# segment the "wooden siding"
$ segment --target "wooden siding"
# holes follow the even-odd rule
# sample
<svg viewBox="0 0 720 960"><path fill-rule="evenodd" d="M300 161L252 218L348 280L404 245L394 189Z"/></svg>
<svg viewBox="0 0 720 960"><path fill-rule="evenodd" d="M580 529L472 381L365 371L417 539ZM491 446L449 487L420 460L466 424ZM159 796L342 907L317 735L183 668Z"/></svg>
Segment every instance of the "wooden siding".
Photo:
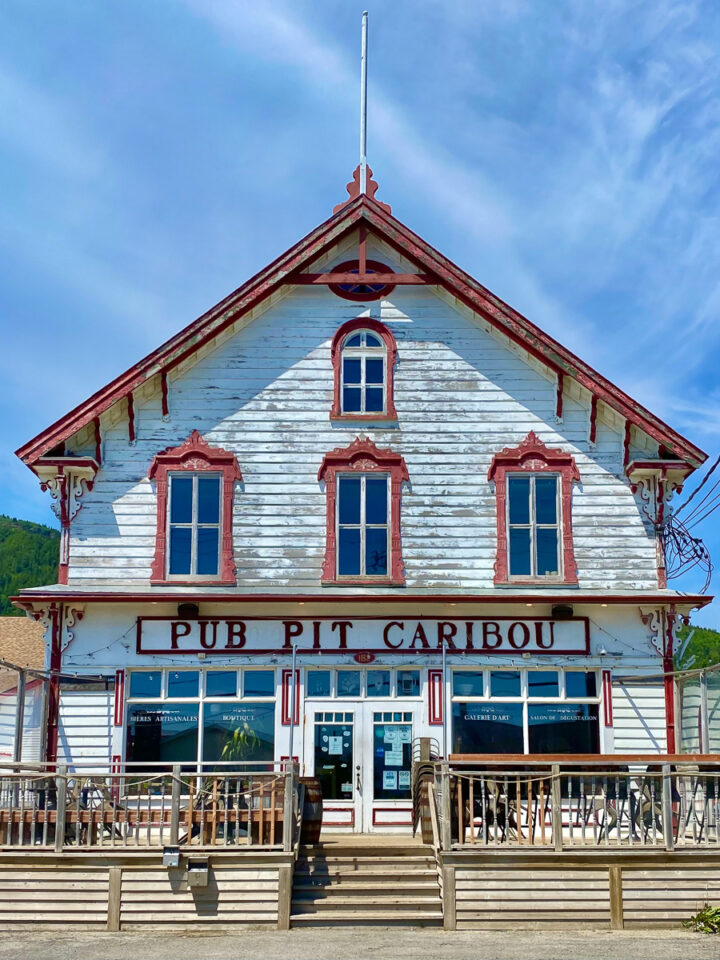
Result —
<svg viewBox="0 0 720 960"><path fill-rule="evenodd" d="M76 864L66 861L34 862L29 858L21 862L0 861L0 927L32 925L62 926L77 925L93 928L105 928L107 920L108 894L108 868L100 862L93 864Z"/></svg>
<svg viewBox="0 0 720 960"><path fill-rule="evenodd" d="M41 758L42 730L41 726L42 710L42 687L36 686L27 688L25 699L25 707L22 746L22 760L29 763L38 762ZM17 693L8 691L0 695L0 763L13 758L17 701Z"/></svg>
<svg viewBox="0 0 720 960"><path fill-rule="evenodd" d="M169 378L170 419L162 420L160 390L135 397L136 443L129 444L125 417L103 417L103 465L72 528L70 583L147 584L155 541L155 492L146 474L154 454L184 440L194 428L237 455L245 479L234 499L234 549L240 588L287 586L318 590L325 543L325 495L316 474L324 453L367 433L380 446L390 446L404 456L411 478L402 500L403 551L408 588L492 588L496 542L495 495L486 475L493 454L535 430L545 443L565 448L574 455L583 481L573 495L574 540L580 588L656 589L655 546L622 471L622 428L601 418L595 447L588 443L589 400L565 394L562 423L555 420L555 378L430 288L399 288L371 313L387 323L397 338L399 355L395 383L398 426L379 428L330 423L333 379L329 348L336 327L363 311L323 289L302 288L280 300L200 359L179 368Z"/></svg>
<svg viewBox="0 0 720 960"><path fill-rule="evenodd" d="M113 703L113 694L107 691L98 691L90 692L61 690L59 719L58 762L98 761L105 765L111 761L111 730Z"/></svg>
<svg viewBox="0 0 720 960"><path fill-rule="evenodd" d="M677 925L699 911L707 903L714 905L720 904L720 872L715 864L714 868L686 866L674 869L667 867L624 868L622 873L624 922L626 927L639 926L658 926Z"/></svg>
<svg viewBox="0 0 720 960"><path fill-rule="evenodd" d="M665 753L667 740L665 713L664 688L661 682L651 684L643 683L621 683L616 680L613 684L614 753Z"/></svg>

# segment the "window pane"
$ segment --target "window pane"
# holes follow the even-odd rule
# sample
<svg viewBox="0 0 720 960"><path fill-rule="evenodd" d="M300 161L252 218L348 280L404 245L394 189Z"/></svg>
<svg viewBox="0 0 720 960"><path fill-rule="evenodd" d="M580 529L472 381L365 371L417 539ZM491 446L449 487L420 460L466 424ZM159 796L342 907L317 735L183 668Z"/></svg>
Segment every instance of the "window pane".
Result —
<svg viewBox="0 0 720 960"><path fill-rule="evenodd" d="M591 672L567 671L565 675L566 691L567 698L584 697L595 697L597 693L596 673Z"/></svg>
<svg viewBox="0 0 720 960"><path fill-rule="evenodd" d="M411 798L412 738L412 724L395 723L389 724L379 724L375 723L373 735L373 800L388 799L395 800Z"/></svg>
<svg viewBox="0 0 720 960"><path fill-rule="evenodd" d="M192 486L193 480L191 476L185 477L171 476L171 494L170 498L171 502L171 523L190 523L192 519Z"/></svg>
<svg viewBox="0 0 720 960"><path fill-rule="evenodd" d="M339 509L338 514L340 524L360 524L361 477L341 473L338 477L339 491Z"/></svg>
<svg viewBox="0 0 720 960"><path fill-rule="evenodd" d="M365 571L368 576L385 576L387 573L387 528L366 528L366 552Z"/></svg>
<svg viewBox="0 0 720 960"><path fill-rule="evenodd" d="M218 571L218 554L219 528L215 527L199 527L197 531L197 574L212 576L217 575Z"/></svg>
<svg viewBox="0 0 720 960"><path fill-rule="evenodd" d="M274 671L270 670L245 670L243 674L243 696L246 698L255 696L260 697L275 695L275 682Z"/></svg>
<svg viewBox="0 0 720 960"><path fill-rule="evenodd" d="M175 698L197 697L199 690L199 675L198 671L170 671L168 675L168 697Z"/></svg>
<svg viewBox="0 0 720 960"><path fill-rule="evenodd" d="M374 347L381 347L382 343L379 337L374 334L370 332L366 332L366 345Z"/></svg>
<svg viewBox="0 0 720 960"><path fill-rule="evenodd" d="M397 695L401 697L412 697L419 696L420 692L420 670L397 670Z"/></svg>
<svg viewBox="0 0 720 960"><path fill-rule="evenodd" d="M360 575L360 529L341 527L339 531L338 540L338 575Z"/></svg>
<svg viewBox="0 0 720 960"><path fill-rule="evenodd" d="M353 753L353 727L351 723L345 724L320 723L316 721L322 714L316 714L314 750L315 775L320 781L323 800L344 800L352 799L354 786Z"/></svg>
<svg viewBox="0 0 720 960"><path fill-rule="evenodd" d="M218 761L272 761L274 757L274 725L275 704L221 703L205 703L204 708L203 735L203 763L210 763Z"/></svg>
<svg viewBox="0 0 720 960"><path fill-rule="evenodd" d="M353 358L345 357L343 360L343 379L345 384L361 384L361 361L359 357Z"/></svg>
<svg viewBox="0 0 720 960"><path fill-rule="evenodd" d="M366 360L366 384L382 385L384 380L383 374L384 370L384 362L382 358L376 358L368 357Z"/></svg>
<svg viewBox="0 0 720 960"><path fill-rule="evenodd" d="M492 671L490 677L490 691L492 697L517 697L521 696L521 679L519 671Z"/></svg>
<svg viewBox="0 0 720 960"><path fill-rule="evenodd" d="M536 521L540 524L557 524L557 477L552 477L536 477L535 482L536 512Z"/></svg>
<svg viewBox="0 0 720 960"><path fill-rule="evenodd" d="M599 753L598 705L554 703L556 704L528 704L529 740L530 753L560 753L564 754L581 753Z"/></svg>
<svg viewBox="0 0 720 960"><path fill-rule="evenodd" d="M369 524L386 524L388 519L387 514L387 496L388 484L386 476L374 477L368 476L366 479L366 522Z"/></svg>
<svg viewBox="0 0 720 960"><path fill-rule="evenodd" d="M133 671L130 675L130 681L129 696L133 698L144 697L151 698L160 697L161 693L161 671L145 672L147 671L137 672Z"/></svg>
<svg viewBox="0 0 720 960"><path fill-rule="evenodd" d="M235 697L237 694L237 675L235 671L209 671L206 675L206 696L211 697Z"/></svg>
<svg viewBox="0 0 720 960"><path fill-rule="evenodd" d="M312 697L325 697L330 696L331 686L331 676L330 671L325 671L313 670L307 672L307 696Z"/></svg>
<svg viewBox="0 0 720 960"><path fill-rule="evenodd" d="M484 695L483 682L483 671L453 671L453 696L481 697Z"/></svg>
<svg viewBox="0 0 720 960"><path fill-rule="evenodd" d="M383 412L383 389L379 388L368 388L366 391L366 412L380 413Z"/></svg>
<svg viewBox="0 0 720 960"><path fill-rule="evenodd" d="M553 576L558 576L558 533L556 528L538 528L536 532L537 572L538 576L548 575Z"/></svg>
<svg viewBox="0 0 720 960"><path fill-rule="evenodd" d="M186 704L129 705L128 710L128 761L143 762L195 762L197 758L198 738L198 703Z"/></svg>
<svg viewBox="0 0 720 960"><path fill-rule="evenodd" d="M361 412L361 392L360 388L354 387L345 387L343 390L343 412Z"/></svg>
<svg viewBox="0 0 720 960"><path fill-rule="evenodd" d="M219 523L220 478L216 476L214 477L198 477L198 523Z"/></svg>
<svg viewBox="0 0 720 960"><path fill-rule="evenodd" d="M530 522L529 503L530 477L524 476L514 476L510 475L508 479L509 513L509 519L511 524L526 524Z"/></svg>
<svg viewBox="0 0 720 960"><path fill-rule="evenodd" d="M469 703L454 701L453 706L453 753L524 753L523 728L523 707L521 703Z"/></svg>
<svg viewBox="0 0 720 960"><path fill-rule="evenodd" d="M190 574L191 560L191 541L192 533L191 528L187 527L170 527L170 547L169 574Z"/></svg>
<svg viewBox="0 0 720 960"><path fill-rule="evenodd" d="M531 571L530 554L530 532L529 528L511 528L509 537L510 543L510 575L530 575Z"/></svg>
<svg viewBox="0 0 720 960"><path fill-rule="evenodd" d="M369 670L367 674L367 697L380 696L384 697L390 695L390 670Z"/></svg>
<svg viewBox="0 0 720 960"><path fill-rule="evenodd" d="M337 696L360 696L360 671L354 670L340 670L337 674Z"/></svg>
<svg viewBox="0 0 720 960"><path fill-rule="evenodd" d="M557 671L528 671L528 697L559 697L559 680Z"/></svg>
<svg viewBox="0 0 720 960"><path fill-rule="evenodd" d="M361 346L361 333L357 333L348 338L345 342L344 346L355 347Z"/></svg>

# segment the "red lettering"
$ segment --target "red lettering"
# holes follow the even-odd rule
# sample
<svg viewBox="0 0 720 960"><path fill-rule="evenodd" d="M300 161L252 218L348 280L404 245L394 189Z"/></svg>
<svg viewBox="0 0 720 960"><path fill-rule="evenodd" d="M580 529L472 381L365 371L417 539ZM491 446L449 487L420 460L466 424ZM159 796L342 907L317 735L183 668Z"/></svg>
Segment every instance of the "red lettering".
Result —
<svg viewBox="0 0 720 960"><path fill-rule="evenodd" d="M403 645L403 636L400 637L397 643L392 643L389 638L388 634L392 627L397 627L404 631L404 622L394 621L390 621L385 627L383 631L383 640L386 646L392 649L397 649Z"/></svg>
<svg viewBox="0 0 720 960"><path fill-rule="evenodd" d="M429 646L425 632L422 623L419 621L415 633L409 646L411 650L416 648L416 640L420 640L421 646L424 648L429 648Z"/></svg>
<svg viewBox="0 0 720 960"><path fill-rule="evenodd" d="M283 621L285 636L283 647L286 649L292 649L292 640L293 638L301 635L303 631L303 626L302 622L294 620L289 621Z"/></svg>
<svg viewBox="0 0 720 960"><path fill-rule="evenodd" d="M440 650L445 642L449 648L456 649L455 644L452 638L457 634L457 625L451 622L439 621L437 625L437 645Z"/></svg>
<svg viewBox="0 0 720 960"><path fill-rule="evenodd" d="M483 649L495 649L501 646L502 642L499 625L497 622L487 621L482 624L483 630L482 645ZM494 643L489 639L492 637L494 638Z"/></svg>
<svg viewBox="0 0 720 960"><path fill-rule="evenodd" d="M181 621L175 621L171 623L171 649L178 649L178 639L188 635L191 630L191 625L189 622ZM180 628L184 629L180 633Z"/></svg>
<svg viewBox="0 0 720 960"><path fill-rule="evenodd" d="M332 631L339 627L339 649L343 650L347 648L347 629L352 627L353 625L351 621L334 621L331 626Z"/></svg>
<svg viewBox="0 0 720 960"><path fill-rule="evenodd" d="M515 622L510 625L508 632L508 640L511 646L516 649L522 649L529 643L530 637L530 630L527 624L520 622ZM515 641L515 632L518 627L523 633L522 639L519 643Z"/></svg>
<svg viewBox="0 0 720 960"><path fill-rule="evenodd" d="M238 620L227 620L227 636L226 649L239 649L245 646L246 638L246 626L244 621Z"/></svg>
<svg viewBox="0 0 720 960"><path fill-rule="evenodd" d="M319 650L321 646L320 639L320 631L321 621L313 621L313 649Z"/></svg>
<svg viewBox="0 0 720 960"><path fill-rule="evenodd" d="M554 621L549 621L549 637L545 641L543 628L544 624L540 621L535 623L535 641L537 646L542 649L551 649L554 645Z"/></svg>
<svg viewBox="0 0 720 960"><path fill-rule="evenodd" d="M203 648L208 649L215 648L217 641L217 630L219 621L200 621L199 625L200 631L200 643ZM206 634L208 625L212 625L212 635L209 639Z"/></svg>
<svg viewBox="0 0 720 960"><path fill-rule="evenodd" d="M466 649L470 650L474 649L473 637L474 623L471 621L467 621L465 625L466 629Z"/></svg>

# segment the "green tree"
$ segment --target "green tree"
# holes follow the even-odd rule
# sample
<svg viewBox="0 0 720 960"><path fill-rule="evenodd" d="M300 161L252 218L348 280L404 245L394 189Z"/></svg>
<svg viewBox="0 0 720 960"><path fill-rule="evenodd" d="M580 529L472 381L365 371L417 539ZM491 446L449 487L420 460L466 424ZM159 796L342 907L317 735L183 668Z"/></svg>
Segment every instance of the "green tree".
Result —
<svg viewBox="0 0 720 960"><path fill-rule="evenodd" d="M682 650L683 642L693 630L692 637L682 653L682 658L675 657L675 669L698 669L720 663L720 632L714 629L697 627L691 624L681 628L679 632L680 642L679 649Z"/></svg>
<svg viewBox="0 0 720 960"><path fill-rule="evenodd" d="M57 583L60 532L48 526L0 515L0 616L12 615L23 616L23 612L11 604L8 598L17 594L21 588Z"/></svg>

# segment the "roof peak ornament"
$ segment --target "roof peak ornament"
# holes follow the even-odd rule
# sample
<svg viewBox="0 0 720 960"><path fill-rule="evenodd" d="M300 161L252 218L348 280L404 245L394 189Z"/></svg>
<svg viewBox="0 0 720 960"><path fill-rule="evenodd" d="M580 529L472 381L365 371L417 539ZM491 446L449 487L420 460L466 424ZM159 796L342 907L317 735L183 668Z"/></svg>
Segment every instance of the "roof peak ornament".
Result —
<svg viewBox="0 0 720 960"><path fill-rule="evenodd" d="M366 189L363 191L361 187L361 168L359 164L354 170L352 180L345 185L348 193L348 199L341 202L333 208L333 214L337 213L358 197L364 194L370 199L374 200L388 215L392 213L390 205L382 202L375 199L375 195L378 189L378 183L372 179L373 173L372 169L368 165L366 169Z"/></svg>

